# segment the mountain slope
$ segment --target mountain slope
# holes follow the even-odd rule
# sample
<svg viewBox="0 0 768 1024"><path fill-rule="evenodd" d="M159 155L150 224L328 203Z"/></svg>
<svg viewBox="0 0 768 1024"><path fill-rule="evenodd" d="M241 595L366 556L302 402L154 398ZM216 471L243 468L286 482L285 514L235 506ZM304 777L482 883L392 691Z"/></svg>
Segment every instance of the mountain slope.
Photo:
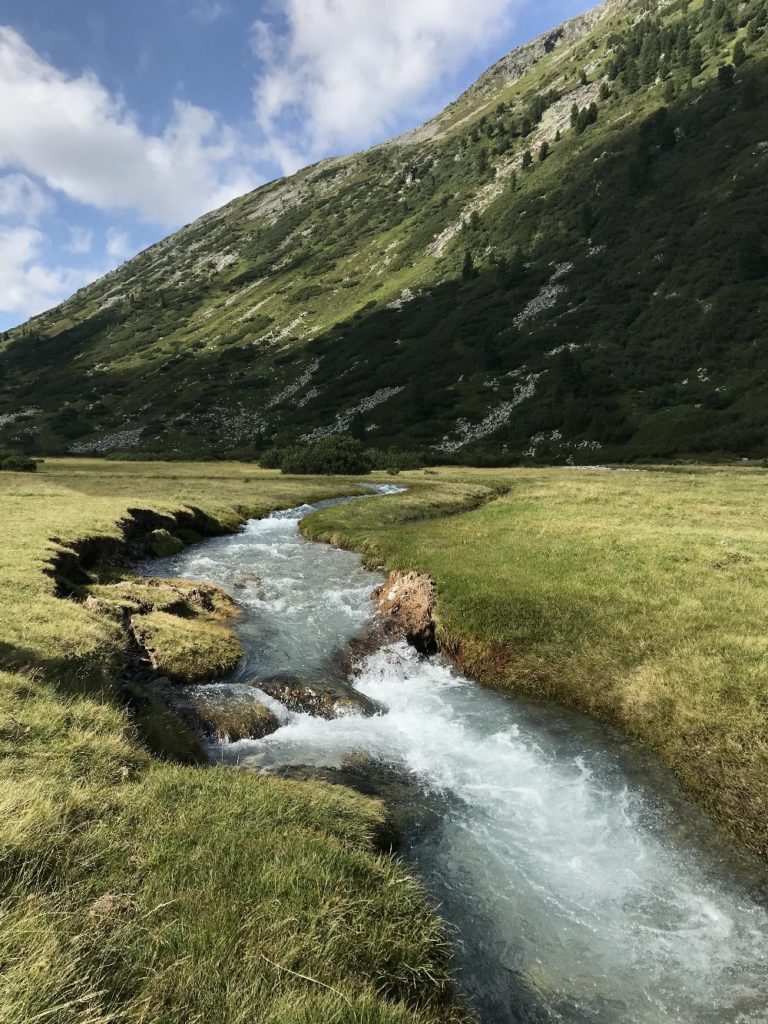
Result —
<svg viewBox="0 0 768 1024"><path fill-rule="evenodd" d="M504 58L432 123L371 151L325 162L255 191L187 227L0 341L0 441L33 451L251 456L272 445L352 430L376 446L425 450L433 458L569 461L768 454L766 299L768 268L768 15L765 3L610 2Z"/></svg>

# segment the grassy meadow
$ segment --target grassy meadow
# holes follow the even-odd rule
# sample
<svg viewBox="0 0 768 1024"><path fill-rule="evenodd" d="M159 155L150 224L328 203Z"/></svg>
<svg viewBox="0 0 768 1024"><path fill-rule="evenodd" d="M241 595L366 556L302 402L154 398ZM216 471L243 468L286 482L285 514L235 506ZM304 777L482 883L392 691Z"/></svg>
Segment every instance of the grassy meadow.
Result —
<svg viewBox="0 0 768 1024"><path fill-rule="evenodd" d="M455 654L464 669L489 684L566 703L613 723L658 753L693 797L729 831L763 855L768 855L768 611L768 532L765 515L766 471L735 467L603 472L591 470L441 470L403 475L404 482L418 485L401 498L327 509L304 521L305 533L365 552L370 565L421 570L433 576L438 588L439 638L444 649ZM453 488L473 483L506 485L509 493L465 515L435 518L441 498L450 510Z"/></svg>
<svg viewBox="0 0 768 1024"><path fill-rule="evenodd" d="M62 544L86 537L119 534L116 525L130 507L168 511L194 504L227 526L277 507L354 491L353 480L289 479L241 465L136 464L64 460L46 462L37 474L0 473L0 800L4 825L0 839L0 1023L5 1024L163 1024L314 1023L441 1024L461 1019L449 987L444 933L418 886L392 858L375 852L384 817L381 804L335 786L260 779L244 773L173 764L149 756L128 713L114 702L108 685L124 659L125 636L116 617L54 595L55 581L42 571Z"/></svg>
<svg viewBox="0 0 768 1024"><path fill-rule="evenodd" d="M382 804L338 787L269 779L155 758L139 739L138 722L116 703L109 688L125 657L125 633L105 594L134 601L138 588L92 587L96 605L56 597L54 580L43 571L57 550L84 537L115 536L128 509L170 510L195 506L232 529L248 515L355 490L352 478L292 478L238 464L174 464L51 460L35 474L0 473L0 797L4 826L0 840L0 1024L182 1024L235 1024L263 1020L275 1024L445 1024L463 1019L452 994L444 935L419 886L391 857L375 852L385 822ZM302 524L307 535L363 551L369 565L427 571L438 584L439 640L466 670L492 685L569 703L618 725L659 754L695 798L732 833L765 855L768 796L765 599L768 549L763 503L765 470L736 467L601 472L590 470L430 470L401 474L407 494L323 509ZM145 623L162 634L175 597L164 584ZM149 707L157 732L153 749L162 753L166 723Z"/></svg>

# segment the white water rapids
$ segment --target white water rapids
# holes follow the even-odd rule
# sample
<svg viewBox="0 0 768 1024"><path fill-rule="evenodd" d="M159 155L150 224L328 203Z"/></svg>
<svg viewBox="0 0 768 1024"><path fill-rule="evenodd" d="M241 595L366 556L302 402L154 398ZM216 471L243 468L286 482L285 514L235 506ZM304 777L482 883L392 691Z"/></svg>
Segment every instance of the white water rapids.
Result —
<svg viewBox="0 0 768 1024"><path fill-rule="evenodd" d="M483 1024L546 1022L625 1024L768 1024L768 872L727 847L659 769L622 738L576 714L491 692L460 676L439 658L423 659L404 644L391 645L365 658L351 684L383 707L382 714L327 721L280 709L282 728L265 739L217 746L211 756L220 763L260 768L293 765L339 768L357 754L392 767L412 785L419 810L406 829L403 855L424 880L455 933L460 982ZM211 580L230 590L245 611L237 629L248 655L231 682L216 685L242 699L244 692L263 697L242 683L281 672L320 682L339 669L332 655L372 619L370 593L378 578L362 569L358 556L302 539L297 521L313 509L307 506L250 523L241 534L214 540L143 568L150 574Z"/></svg>

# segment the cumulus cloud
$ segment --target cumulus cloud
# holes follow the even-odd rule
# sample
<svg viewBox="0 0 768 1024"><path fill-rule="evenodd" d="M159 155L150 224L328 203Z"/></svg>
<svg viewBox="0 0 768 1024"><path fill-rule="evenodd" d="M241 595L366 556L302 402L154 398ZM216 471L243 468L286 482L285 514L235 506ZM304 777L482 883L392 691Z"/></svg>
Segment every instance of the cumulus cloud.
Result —
<svg viewBox="0 0 768 1024"><path fill-rule="evenodd" d="M0 293L3 309L9 312L18 312L27 316L35 314L56 304L77 289L95 279L103 271L46 267L44 260L45 237L39 229L30 226L0 228Z"/></svg>
<svg viewBox="0 0 768 1024"><path fill-rule="evenodd" d="M124 261L133 251L126 232L113 228L107 230L106 247L106 252L111 262L116 263Z"/></svg>
<svg viewBox="0 0 768 1024"><path fill-rule="evenodd" d="M389 0L386 4L378 0L279 0L277 17L257 20L252 29L252 50L264 65L254 89L254 111L272 155L288 172L333 150L364 145L388 132L402 113L421 114L425 100L440 99L436 89L454 70L501 35L518 6L518 0Z"/></svg>
<svg viewBox="0 0 768 1024"><path fill-rule="evenodd" d="M145 134L121 98L111 95L92 73L71 77L43 60L14 29L0 27L0 165L22 169L68 197L101 209L131 209L144 220L174 226L228 201L256 184L238 135L207 109L177 100L167 128L159 135Z"/></svg>
<svg viewBox="0 0 768 1024"><path fill-rule="evenodd" d="M93 241L93 231L85 227L73 225L69 227L70 241L65 247L69 252L75 254L83 254L91 252Z"/></svg>
<svg viewBox="0 0 768 1024"><path fill-rule="evenodd" d="M275 161L286 173L335 152L358 148L394 132L405 118L415 122L455 89L455 75L473 55L488 56L487 49L508 30L512 16L524 0L263 0L250 43L260 66L252 94L259 150L209 109L177 99L173 105L164 129L147 132L121 96L110 92L93 73L71 75L52 65L26 43L20 33L0 25L0 308L25 314L39 312L99 275L93 271L63 267L67 253L82 256L93 251L93 230L72 224L59 258L39 228L59 195L102 211L134 213L136 219L173 228L240 195L270 175ZM209 25L233 10L230 0L187 0L186 15ZM107 232L101 273L131 254L130 238L115 227ZM269 175L255 173L257 157L269 167ZM140 59L138 71L149 67L149 51Z"/></svg>
<svg viewBox="0 0 768 1024"><path fill-rule="evenodd" d="M25 174L13 173L0 176L0 216L10 221L18 221L26 223L34 223L53 208L53 202L36 183Z"/></svg>

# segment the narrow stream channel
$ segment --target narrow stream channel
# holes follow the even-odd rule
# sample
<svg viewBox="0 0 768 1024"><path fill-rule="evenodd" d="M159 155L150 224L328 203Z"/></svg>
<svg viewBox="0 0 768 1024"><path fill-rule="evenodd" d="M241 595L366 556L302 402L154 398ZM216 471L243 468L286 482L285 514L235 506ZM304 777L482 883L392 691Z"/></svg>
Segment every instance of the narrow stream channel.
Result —
<svg viewBox="0 0 768 1024"><path fill-rule="evenodd" d="M340 768L360 754L395 771L413 793L402 855L425 882L456 937L458 979L482 1024L592 1024L768 1024L768 870L729 848L659 767L619 736L578 714L491 692L462 677L440 658L424 659L404 644L393 644L367 657L352 680L339 679L380 704L383 712L372 717L354 715L330 721L292 713L247 684L281 673L320 683L340 676L338 650L364 630L372 618L371 589L381 578L362 569L359 556L303 540L297 523L314 508L304 506L249 523L239 535L214 539L172 558L143 565L146 575L207 579L228 589L244 610L237 628L247 655L232 679L215 685L234 700L260 699L278 712L283 727L263 740L211 746L212 761L264 770L289 765Z"/></svg>

